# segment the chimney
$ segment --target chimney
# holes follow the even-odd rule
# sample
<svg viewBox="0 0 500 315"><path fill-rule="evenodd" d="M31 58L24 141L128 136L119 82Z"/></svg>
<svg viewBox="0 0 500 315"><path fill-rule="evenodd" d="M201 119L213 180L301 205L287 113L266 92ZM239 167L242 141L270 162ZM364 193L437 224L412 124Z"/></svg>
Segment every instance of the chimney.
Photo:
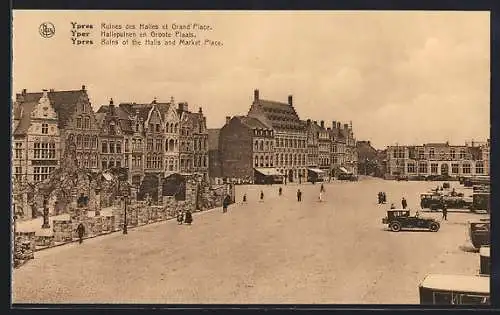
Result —
<svg viewBox="0 0 500 315"><path fill-rule="evenodd" d="M335 129L336 127L336 121L332 121L332 129Z"/></svg>
<svg viewBox="0 0 500 315"><path fill-rule="evenodd" d="M317 125L317 121L313 121L314 125Z"/></svg>
<svg viewBox="0 0 500 315"><path fill-rule="evenodd" d="M158 98L154 97L152 104L157 104L157 99Z"/></svg>
<svg viewBox="0 0 500 315"><path fill-rule="evenodd" d="M231 116L226 116L226 124L230 124L229 123L231 119Z"/></svg>
<svg viewBox="0 0 500 315"><path fill-rule="evenodd" d="M202 111L202 107L199 107L199 114L200 114L204 113Z"/></svg>
<svg viewBox="0 0 500 315"><path fill-rule="evenodd" d="M184 103L179 103L178 106L178 110L180 111L184 111Z"/></svg>
<svg viewBox="0 0 500 315"><path fill-rule="evenodd" d="M55 90L53 89L48 90L51 92L55 92Z"/></svg>
<svg viewBox="0 0 500 315"><path fill-rule="evenodd" d="M337 129L339 129L340 131L341 127L341 123L339 122L337 122Z"/></svg>
<svg viewBox="0 0 500 315"><path fill-rule="evenodd" d="M259 91L260 90L256 89L254 91L254 100L256 103L259 99Z"/></svg>
<svg viewBox="0 0 500 315"><path fill-rule="evenodd" d="M288 97L288 104L291 106L293 106L293 97L294 96L290 95Z"/></svg>
<svg viewBox="0 0 500 315"><path fill-rule="evenodd" d="M86 86L84 85L82 85L81 90L84 91L86 90Z"/></svg>
<svg viewBox="0 0 500 315"><path fill-rule="evenodd" d="M324 120L320 121L320 124L321 128L324 128L324 121L322 121Z"/></svg>
<svg viewBox="0 0 500 315"><path fill-rule="evenodd" d="M349 125L348 124L344 124L344 130L348 130L349 129Z"/></svg>
<svg viewBox="0 0 500 315"><path fill-rule="evenodd" d="M311 119L307 119L307 125L310 126L311 124Z"/></svg>
<svg viewBox="0 0 500 315"><path fill-rule="evenodd" d="M27 90L25 89L22 90L22 94L24 97L27 93Z"/></svg>

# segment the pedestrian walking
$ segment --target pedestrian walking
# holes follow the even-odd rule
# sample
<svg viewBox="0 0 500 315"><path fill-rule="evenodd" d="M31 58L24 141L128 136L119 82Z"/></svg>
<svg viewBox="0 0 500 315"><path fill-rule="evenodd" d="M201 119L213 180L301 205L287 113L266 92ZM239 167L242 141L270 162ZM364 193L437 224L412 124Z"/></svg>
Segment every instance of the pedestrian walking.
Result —
<svg viewBox="0 0 500 315"><path fill-rule="evenodd" d="M264 194L262 190L261 189L260 196L260 201L263 202L264 196Z"/></svg>
<svg viewBox="0 0 500 315"><path fill-rule="evenodd" d="M387 200L386 197L386 193L384 192L382 192L382 203L384 203L385 204Z"/></svg>
<svg viewBox="0 0 500 315"><path fill-rule="evenodd" d="M226 213L229 205L230 203L230 199L229 195L226 195L226 196L223 201L223 213Z"/></svg>
<svg viewBox="0 0 500 315"><path fill-rule="evenodd" d="M405 198L403 197L401 202L403 210L404 209L408 208L407 207L407 202Z"/></svg>
<svg viewBox="0 0 500 315"><path fill-rule="evenodd" d="M79 238L79 243L82 244L83 242L83 237L85 233L85 228L83 224L84 223L80 223L77 228L76 230Z"/></svg>
<svg viewBox="0 0 500 315"><path fill-rule="evenodd" d="M379 192L378 195L378 204L382 204L382 192Z"/></svg>
<svg viewBox="0 0 500 315"><path fill-rule="evenodd" d="M319 196L319 202L322 202L322 195L323 193L320 189Z"/></svg>
<svg viewBox="0 0 500 315"><path fill-rule="evenodd" d="M282 187L279 187L279 196L283 195L282 194Z"/></svg>
<svg viewBox="0 0 500 315"><path fill-rule="evenodd" d="M325 189L323 183L321 185L320 192L325 192Z"/></svg>
<svg viewBox="0 0 500 315"><path fill-rule="evenodd" d="M447 220L447 212L448 212L446 204L443 204L442 214L442 218L445 220Z"/></svg>
<svg viewBox="0 0 500 315"><path fill-rule="evenodd" d="M301 202L302 198L302 193L300 189L298 189L297 194L297 201L300 202Z"/></svg>
<svg viewBox="0 0 500 315"><path fill-rule="evenodd" d="M247 199L246 192L243 196L243 198L242 203L246 203L247 201Z"/></svg>
<svg viewBox="0 0 500 315"><path fill-rule="evenodd" d="M190 211L191 210L187 210L185 214L185 218L184 223L189 224L187 225L191 225L191 224L193 220L192 215Z"/></svg>
<svg viewBox="0 0 500 315"><path fill-rule="evenodd" d="M184 218L183 212L179 210L177 214L177 221L179 225L183 224Z"/></svg>

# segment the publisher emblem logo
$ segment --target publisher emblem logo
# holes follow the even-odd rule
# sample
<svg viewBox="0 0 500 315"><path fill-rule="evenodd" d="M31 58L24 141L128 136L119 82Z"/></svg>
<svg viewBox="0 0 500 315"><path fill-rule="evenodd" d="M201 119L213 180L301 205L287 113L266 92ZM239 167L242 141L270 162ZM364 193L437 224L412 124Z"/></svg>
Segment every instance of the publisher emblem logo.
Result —
<svg viewBox="0 0 500 315"><path fill-rule="evenodd" d="M46 38L50 38L54 36L55 34L55 26L50 22L43 22L39 27L39 32L42 37Z"/></svg>

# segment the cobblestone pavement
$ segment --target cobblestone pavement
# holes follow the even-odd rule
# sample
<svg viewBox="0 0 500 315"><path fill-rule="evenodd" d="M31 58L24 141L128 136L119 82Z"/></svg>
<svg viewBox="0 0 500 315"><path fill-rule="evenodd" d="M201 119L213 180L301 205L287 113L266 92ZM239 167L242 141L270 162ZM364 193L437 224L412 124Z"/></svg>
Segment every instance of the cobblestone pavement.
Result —
<svg viewBox="0 0 500 315"><path fill-rule="evenodd" d="M231 206L226 215L219 209L195 215L193 226L178 226L174 220L154 224L131 230L127 236L118 233L37 253L35 259L13 273L13 303L20 303L258 303L389 303L418 303L418 284L428 273L477 274L479 267L479 255L468 250L466 221L479 215L450 212L439 233L407 231L396 233L386 231L381 222L388 205L377 205L377 191L386 191L389 203L399 205L402 195L406 197L410 209L418 209L418 193L437 186L434 182L398 182L375 179L366 179L359 182L333 182L326 185L325 202L318 202L319 184L283 185L283 196L278 197L278 186L237 186L237 204ZM296 202L296 188L303 190L303 203ZM248 204L240 204L243 192L247 192ZM264 202L258 201L261 188L265 195ZM437 213L422 213L422 216L441 216Z"/></svg>

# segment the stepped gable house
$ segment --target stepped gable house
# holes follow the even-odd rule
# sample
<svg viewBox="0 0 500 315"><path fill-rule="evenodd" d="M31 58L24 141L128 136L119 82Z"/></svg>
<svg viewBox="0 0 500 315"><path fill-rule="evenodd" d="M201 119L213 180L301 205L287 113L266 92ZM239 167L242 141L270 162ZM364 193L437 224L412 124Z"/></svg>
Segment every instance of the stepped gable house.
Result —
<svg viewBox="0 0 500 315"><path fill-rule="evenodd" d="M188 103L183 102L179 103L177 111L180 119L179 151L180 159L180 172L185 173L198 173L203 175L208 181L208 136L206 124L206 118L203 114L202 108L200 107L197 113L189 112Z"/></svg>
<svg viewBox="0 0 500 315"><path fill-rule="evenodd" d="M254 90L254 99L248 114L249 117L257 118L265 124L270 126L274 130L275 152L275 163L273 163L280 173L290 182L305 180L307 163L306 161L307 149L307 132L305 124L301 122L297 113L294 107L292 95L288 96L288 102L286 103L261 99L259 94L259 90Z"/></svg>
<svg viewBox="0 0 500 315"><path fill-rule="evenodd" d="M222 176L231 180L236 179L257 183L283 181L283 174L276 170L275 148L274 131L272 127L255 117L242 116L228 117L226 119L226 124L221 128L219 136L219 144L220 158L222 170Z"/></svg>
<svg viewBox="0 0 500 315"><path fill-rule="evenodd" d="M65 143L72 140L76 146L76 151L79 167L84 167L93 170L99 170L98 159L99 154L98 147L98 141L99 127L92 108L85 85L80 90L58 91L52 90L33 93L29 93L25 90L16 95L16 100L14 106L14 166L19 165L17 171L21 172L28 181L35 181L47 178L49 173L58 165L60 156L64 154ZM28 171L28 161L32 156L34 160L40 160L45 162L35 162ZM24 157L16 159L16 147L19 152L24 150ZM32 138L26 136L32 133L40 136ZM23 165L18 163L24 158ZM59 131L59 143L56 135ZM58 131L56 130L56 119ZM52 139L48 138L49 133Z"/></svg>
<svg viewBox="0 0 500 315"><path fill-rule="evenodd" d="M133 133L131 124L127 114L124 110L117 106L115 106L113 100L111 99L108 105L104 105L100 107L96 114L97 119L101 128L99 136L100 142L100 155L101 169L104 170L115 167L128 167L129 164L127 159L128 155L126 144L128 145L130 137Z"/></svg>
<svg viewBox="0 0 500 315"><path fill-rule="evenodd" d="M322 179L330 173L331 152L331 142L329 132L326 128L325 130L324 121L321 121L319 125L316 121L312 121L309 119L305 122L307 133L307 148L308 156L307 154L308 177L310 179Z"/></svg>

